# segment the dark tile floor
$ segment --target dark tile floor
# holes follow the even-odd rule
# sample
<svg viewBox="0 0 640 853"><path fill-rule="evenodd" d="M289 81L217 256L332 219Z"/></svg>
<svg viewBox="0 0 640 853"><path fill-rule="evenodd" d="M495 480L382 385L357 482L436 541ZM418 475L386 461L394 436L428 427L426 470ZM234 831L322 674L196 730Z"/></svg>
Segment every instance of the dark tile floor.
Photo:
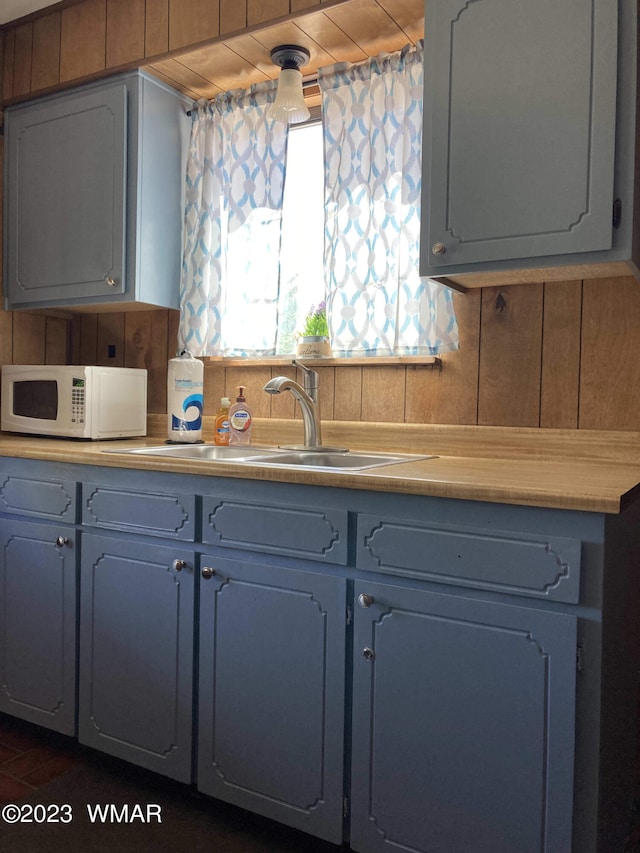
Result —
<svg viewBox="0 0 640 853"><path fill-rule="evenodd" d="M11 834L12 827L0 827L0 853L50 853L54 849L64 849L69 853L112 853L116 850L125 850L130 853L183 853L186 849L193 853L341 853L349 848L341 848L198 794L194 789L84 748L74 740L0 713L0 807L6 803L66 801L66 794L79 787L76 797L99 800L106 794L124 802L133 801L137 793L150 797L149 802L163 801L163 816L166 812L166 831L150 836L141 831L135 835L130 831L122 837L109 834L109 827L103 827L98 837L96 827L87 827L77 820L70 836L37 835L37 827L21 827ZM640 853L640 825L634 827L623 853Z"/></svg>
<svg viewBox="0 0 640 853"><path fill-rule="evenodd" d="M64 849L66 853L183 853L187 850L191 853L338 853L345 849L201 794L192 786L182 784L82 746L75 740L0 713L0 853L47 853ZM88 804L159 803L163 820L140 825L96 825L88 816ZM28 810L31 806L68 803L74 819L69 823L39 825L37 821L3 821L2 806L15 803Z"/></svg>
<svg viewBox="0 0 640 853"><path fill-rule="evenodd" d="M78 745L71 739L21 721L6 715L0 715L0 804L16 802L29 796L86 759Z"/></svg>

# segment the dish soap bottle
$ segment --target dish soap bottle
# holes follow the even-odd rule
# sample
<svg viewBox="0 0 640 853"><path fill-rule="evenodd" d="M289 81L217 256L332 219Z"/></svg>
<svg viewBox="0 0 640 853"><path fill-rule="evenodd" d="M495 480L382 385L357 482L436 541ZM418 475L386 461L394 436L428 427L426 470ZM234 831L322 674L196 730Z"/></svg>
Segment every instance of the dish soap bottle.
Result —
<svg viewBox="0 0 640 853"><path fill-rule="evenodd" d="M229 445L250 445L251 441L251 433L252 417L250 408L247 406L244 394L245 386L239 386L239 394L229 411Z"/></svg>
<svg viewBox="0 0 640 853"><path fill-rule="evenodd" d="M215 418L214 435L214 444L220 446L225 446L229 445L230 436L229 417L230 399L222 396L219 410Z"/></svg>

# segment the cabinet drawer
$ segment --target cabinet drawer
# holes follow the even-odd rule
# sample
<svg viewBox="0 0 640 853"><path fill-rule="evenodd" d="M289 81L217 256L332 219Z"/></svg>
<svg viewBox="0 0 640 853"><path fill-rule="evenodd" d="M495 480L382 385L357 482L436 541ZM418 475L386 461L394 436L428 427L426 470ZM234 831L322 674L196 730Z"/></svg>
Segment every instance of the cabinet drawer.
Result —
<svg viewBox="0 0 640 853"><path fill-rule="evenodd" d="M204 497L203 502L202 542L209 544L232 548L278 554L344 565L347 560L347 541L348 515L346 510L326 510L320 507L310 507L268 506L213 497Z"/></svg>
<svg viewBox="0 0 640 853"><path fill-rule="evenodd" d="M361 514L358 518L357 563L359 568L398 576L437 581L513 594L520 594L569 603L579 602L581 544L578 539L546 536L539 534L434 525Z"/></svg>
<svg viewBox="0 0 640 853"><path fill-rule="evenodd" d="M165 537L186 541L195 541L195 496L188 494L156 493L120 489L100 484L84 483L82 498L82 524L90 526L139 533L145 535Z"/></svg>
<svg viewBox="0 0 640 853"><path fill-rule="evenodd" d="M76 523L77 505L77 483L71 480L49 480L7 475L0 485L0 511L10 513L62 521L72 524Z"/></svg>

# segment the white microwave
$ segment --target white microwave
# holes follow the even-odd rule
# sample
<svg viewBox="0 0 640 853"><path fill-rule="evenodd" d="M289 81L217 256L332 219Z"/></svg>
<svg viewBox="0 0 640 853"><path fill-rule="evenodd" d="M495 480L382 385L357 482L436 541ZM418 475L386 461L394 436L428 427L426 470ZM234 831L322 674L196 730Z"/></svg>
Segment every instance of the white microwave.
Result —
<svg viewBox="0 0 640 853"><path fill-rule="evenodd" d="M147 373L146 369L91 366L59 365L4 365L1 370L0 427L3 431L36 435L85 439L111 439L146 435L147 407Z"/></svg>

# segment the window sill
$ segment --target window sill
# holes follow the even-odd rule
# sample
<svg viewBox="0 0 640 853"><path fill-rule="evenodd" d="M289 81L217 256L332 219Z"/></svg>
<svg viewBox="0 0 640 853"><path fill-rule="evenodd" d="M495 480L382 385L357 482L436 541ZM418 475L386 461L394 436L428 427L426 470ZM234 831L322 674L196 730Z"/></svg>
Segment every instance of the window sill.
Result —
<svg viewBox="0 0 640 853"><path fill-rule="evenodd" d="M356 367L369 366L373 367L386 366L400 366L405 365L435 369L442 369L442 361L439 357L417 356L394 356L389 357L335 358L308 358L300 359L304 364L316 367ZM295 361L295 356L268 356L260 358L228 357L207 357L203 359L208 363L228 367L240 366L245 367L289 366Z"/></svg>

